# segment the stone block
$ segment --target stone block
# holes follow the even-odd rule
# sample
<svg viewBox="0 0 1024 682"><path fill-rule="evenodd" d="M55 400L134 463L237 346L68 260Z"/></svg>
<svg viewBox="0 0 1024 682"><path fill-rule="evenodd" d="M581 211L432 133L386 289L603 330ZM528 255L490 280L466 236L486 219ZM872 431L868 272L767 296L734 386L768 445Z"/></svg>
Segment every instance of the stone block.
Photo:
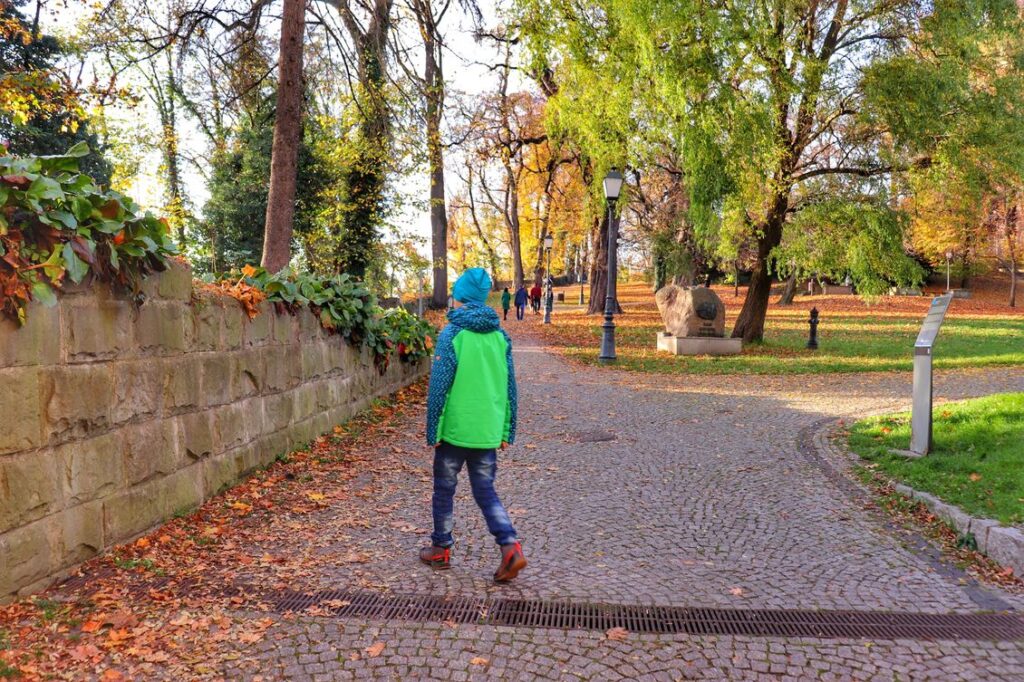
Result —
<svg viewBox="0 0 1024 682"><path fill-rule="evenodd" d="M194 334L192 317L185 305L179 302L153 301L140 306L136 324L136 338L138 347L141 352L162 354L180 352L189 349Z"/></svg>
<svg viewBox="0 0 1024 682"><path fill-rule="evenodd" d="M62 534L60 567L66 567L86 560L100 552L104 548L103 503L99 500L65 509L61 514Z"/></svg>
<svg viewBox="0 0 1024 682"><path fill-rule="evenodd" d="M199 462L190 466L183 468L166 478L161 480L163 504L163 518L167 518L178 512L194 509L200 505L205 499L204 474L204 468Z"/></svg>
<svg viewBox="0 0 1024 682"><path fill-rule="evenodd" d="M285 311L277 314L273 326L274 328L273 337L276 343L290 345L298 343L299 325L298 316Z"/></svg>
<svg viewBox="0 0 1024 682"><path fill-rule="evenodd" d="M124 441L124 468L126 481L129 486L135 485L170 474L182 466L182 460L176 422L172 420L150 420L152 421L126 427L122 430Z"/></svg>
<svg viewBox="0 0 1024 682"><path fill-rule="evenodd" d="M258 395L263 392L265 385L264 370L264 359L262 351L256 348L237 352L232 354L232 400L237 400Z"/></svg>
<svg viewBox="0 0 1024 682"><path fill-rule="evenodd" d="M159 297L166 300L187 301L191 299L193 289L191 268L185 261L170 259L166 270L156 276L157 292Z"/></svg>
<svg viewBox="0 0 1024 682"><path fill-rule="evenodd" d="M203 472L204 498L208 499L234 484L239 478L239 462L236 458L236 452L228 452L215 455L204 460L201 464ZM244 456L240 461L244 469L245 460Z"/></svg>
<svg viewBox="0 0 1024 682"><path fill-rule="evenodd" d="M287 428L292 422L294 406L294 397L291 391L264 397L264 433L272 433Z"/></svg>
<svg viewBox="0 0 1024 682"><path fill-rule="evenodd" d="M163 395L164 369L161 363L150 360L122 361L111 366L114 385L114 394L111 409L111 422L116 425L135 419L147 419L160 413Z"/></svg>
<svg viewBox="0 0 1024 682"><path fill-rule="evenodd" d="M666 333L660 333L657 338L657 350L666 351L675 355L735 355L742 352L742 340L737 338L689 337L673 336Z"/></svg>
<svg viewBox="0 0 1024 682"><path fill-rule="evenodd" d="M61 358L60 317L60 305L47 307L36 302L29 304L26 323L22 326L5 317L0 317L0 368L30 365L47 365L59 363Z"/></svg>
<svg viewBox="0 0 1024 682"><path fill-rule="evenodd" d="M234 403L216 408L213 412L214 425L216 436L216 452L224 452L236 448L250 441L251 425L257 425L257 436L262 426L261 406L247 404L253 401L246 401L246 403ZM253 410L257 411L255 415L249 414Z"/></svg>
<svg viewBox="0 0 1024 682"><path fill-rule="evenodd" d="M1013 527L996 526L988 530L986 546L986 554L1001 565L1012 567L1016 576L1024 576L1024 532L1017 528Z"/></svg>
<svg viewBox="0 0 1024 682"><path fill-rule="evenodd" d="M326 352L326 346L325 342L311 341L302 345L301 350L301 378L305 381L315 378L325 373L327 365Z"/></svg>
<svg viewBox="0 0 1024 682"><path fill-rule="evenodd" d="M264 381L263 392L278 392L287 390L297 385L301 379L301 360L295 356L293 348L281 346L267 347L260 350L263 361Z"/></svg>
<svg viewBox="0 0 1024 682"><path fill-rule="evenodd" d="M248 346L261 346L271 342L273 338L273 325L276 316L272 304L264 302L259 305L259 312L257 316L246 321L243 330L243 345Z"/></svg>
<svg viewBox="0 0 1024 682"><path fill-rule="evenodd" d="M97 363L49 368L45 370L45 383L42 389L45 419L44 432L51 443L62 442L71 438L80 438L92 435L108 427L111 422L110 418L114 392L113 374L109 364Z"/></svg>
<svg viewBox="0 0 1024 682"><path fill-rule="evenodd" d="M313 416L320 411L318 408L318 398L317 387L315 383L305 383L296 388L293 392L294 396L293 401L293 417L295 421L301 421Z"/></svg>
<svg viewBox="0 0 1024 682"><path fill-rule="evenodd" d="M664 323L664 330L673 337L724 337L725 305L711 288L697 286L685 287L669 284L658 290L655 295L657 306Z"/></svg>
<svg viewBox="0 0 1024 682"><path fill-rule="evenodd" d="M971 522L970 532L973 534L977 543L978 550L983 553L987 554L988 544L988 535L991 529L999 527L999 523L994 520L974 517Z"/></svg>
<svg viewBox="0 0 1024 682"><path fill-rule="evenodd" d="M0 533L56 512L62 505L62 493L57 455L51 450L42 450L34 452L0 457Z"/></svg>
<svg viewBox="0 0 1024 682"><path fill-rule="evenodd" d="M45 383L41 378L41 370L35 367L19 367L17 368L0 369L0 384L3 388L5 404L2 418L3 426L0 430L0 454L35 448L45 443L44 428L44 419L41 408L41 399L42 389Z"/></svg>
<svg viewBox="0 0 1024 682"><path fill-rule="evenodd" d="M202 377L202 356L196 355L187 355L180 358L170 358L162 362L164 388L163 393L164 413L171 414L199 407L203 402Z"/></svg>
<svg viewBox="0 0 1024 682"><path fill-rule="evenodd" d="M51 515L0 536L0 597L8 597L18 594L20 589L41 580L55 571L60 563L62 526L58 515Z"/></svg>
<svg viewBox="0 0 1024 682"><path fill-rule="evenodd" d="M221 353L206 353L199 360L202 376L202 405L207 406L214 406L228 403L232 398L232 382L233 368L235 361L231 354Z"/></svg>
<svg viewBox="0 0 1024 682"><path fill-rule="evenodd" d="M102 500L103 512L103 531L106 544L112 544L126 540L158 524L165 516L165 488L163 479L156 479L142 485L114 494Z"/></svg>
<svg viewBox="0 0 1024 682"><path fill-rule="evenodd" d="M213 420L213 414L209 409L196 412L184 414L178 417L177 431L180 441L180 451L183 455L186 463L210 456L215 450L215 444Z"/></svg>
<svg viewBox="0 0 1024 682"><path fill-rule="evenodd" d="M124 487L124 449L121 432L111 432L94 438L71 442L55 450L62 477L65 505L76 505L110 495Z"/></svg>
<svg viewBox="0 0 1024 682"><path fill-rule="evenodd" d="M128 355L134 350L134 308L129 302L116 300L98 301L91 296L79 299L65 299L61 301L61 313L63 344L68 362L86 362Z"/></svg>
<svg viewBox="0 0 1024 682"><path fill-rule="evenodd" d="M242 347L245 327L248 323L248 317L238 300L229 298L224 301L223 314L222 336L223 348L227 350L235 350Z"/></svg>
<svg viewBox="0 0 1024 682"><path fill-rule="evenodd" d="M312 341L318 341L323 339L327 334L320 320L319 316L315 314L308 308L303 308L296 315L299 325L299 338L303 344Z"/></svg>
<svg viewBox="0 0 1024 682"><path fill-rule="evenodd" d="M194 329L194 349L201 351L213 351L222 348L223 304L219 298L205 297L194 303L191 309Z"/></svg>
<svg viewBox="0 0 1024 682"><path fill-rule="evenodd" d="M949 524L959 532L964 533L969 532L971 517L961 510L960 508L937 499L930 507L934 514Z"/></svg>

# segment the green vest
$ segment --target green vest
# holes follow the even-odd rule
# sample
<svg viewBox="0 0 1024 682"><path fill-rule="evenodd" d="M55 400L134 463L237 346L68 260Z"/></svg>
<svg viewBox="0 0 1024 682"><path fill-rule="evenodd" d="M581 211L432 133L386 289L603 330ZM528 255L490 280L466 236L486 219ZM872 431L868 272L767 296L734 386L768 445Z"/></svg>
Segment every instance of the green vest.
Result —
<svg viewBox="0 0 1024 682"><path fill-rule="evenodd" d="M483 449L496 448L509 438L511 415L508 393L509 378L506 356L508 344L501 330L485 333L479 333L464 329L455 336L452 342L457 359L457 370L440 419L437 433L439 440L458 446Z"/></svg>

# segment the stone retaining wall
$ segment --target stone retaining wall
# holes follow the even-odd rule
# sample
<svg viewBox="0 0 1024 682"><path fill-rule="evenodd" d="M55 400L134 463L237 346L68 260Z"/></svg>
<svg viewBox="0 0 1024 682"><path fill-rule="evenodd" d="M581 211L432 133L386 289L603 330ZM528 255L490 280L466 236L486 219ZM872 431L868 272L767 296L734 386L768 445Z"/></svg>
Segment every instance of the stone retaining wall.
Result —
<svg viewBox="0 0 1024 682"><path fill-rule="evenodd" d="M145 280L146 302L138 305L99 286L64 292L53 309L33 304L25 328L0 320L0 601L43 587L52 577L112 545L138 535L179 511L191 509L256 467L344 421L375 399L417 379L428 367L395 361L383 376L374 368L370 351L349 346L341 337L328 335L311 312L277 314L269 303L251 322L235 299L207 293L194 297L189 268L176 263L166 272Z"/></svg>

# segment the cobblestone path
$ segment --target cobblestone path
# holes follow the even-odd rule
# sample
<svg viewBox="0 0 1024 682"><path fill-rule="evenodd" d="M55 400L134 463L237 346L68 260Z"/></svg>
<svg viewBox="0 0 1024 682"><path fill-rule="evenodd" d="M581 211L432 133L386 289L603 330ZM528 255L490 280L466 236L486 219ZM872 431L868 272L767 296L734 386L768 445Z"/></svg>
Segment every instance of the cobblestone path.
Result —
<svg viewBox="0 0 1024 682"><path fill-rule="evenodd" d="M419 565L414 556L429 529L430 451L422 445L422 424L410 420L399 427L400 438L367 446L404 452L405 465L355 482L369 523L364 532L332 526L330 510L322 514L316 547L276 548L339 557L331 571L294 576L289 587L296 589L358 588L399 593L492 596L612 603L749 608L861 609L915 612L963 612L1024 607L1019 597L974 584L952 567L940 565L848 493L851 485L826 469L846 467L845 461L817 462L799 447L825 419L907 407L910 376L877 374L818 377L680 377L640 376L567 364L524 333L515 340L521 414L519 440L500 460L498 485L532 563L513 585L496 587L489 580L498 556L463 479L456 505L456 543L452 571L437 573ZM301 616L278 621L263 644L228 672L230 677L342 679L353 677L468 679L768 678L829 679L1024 679L1024 643L833 640L631 634L624 642L605 639L604 633L432 623L366 622ZM944 373L937 377L936 396L954 398L1024 388L1024 369ZM351 656L376 642L387 643L379 657Z"/></svg>

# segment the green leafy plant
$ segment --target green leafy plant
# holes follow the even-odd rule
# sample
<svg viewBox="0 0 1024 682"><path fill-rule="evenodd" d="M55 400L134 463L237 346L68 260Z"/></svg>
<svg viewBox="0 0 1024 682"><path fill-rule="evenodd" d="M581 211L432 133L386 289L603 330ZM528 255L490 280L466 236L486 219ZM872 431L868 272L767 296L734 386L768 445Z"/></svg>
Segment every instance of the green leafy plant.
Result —
<svg viewBox="0 0 1024 682"><path fill-rule="evenodd" d="M373 352L375 364L381 372L385 371L394 355L404 362L415 362L429 355L433 344L433 327L427 322L401 309L384 310L378 305L376 297L359 281L344 273L326 279L309 273L295 273L288 269L272 275L262 268L247 265L239 272L226 273L220 277L226 291L237 296L239 283L262 292L267 300L282 310L295 311L307 305L318 317L322 326L332 333L340 335L354 345L364 345Z"/></svg>
<svg viewBox="0 0 1024 682"><path fill-rule="evenodd" d="M56 302L55 292L67 280L77 284L91 278L134 290L147 272L165 270L167 257L177 252L166 221L140 209L132 200L116 192L101 190L90 177L79 171L79 162L90 152L86 143L78 143L64 155L18 157L0 154L0 302L3 314L23 324L26 320L26 305L34 299L51 306Z"/></svg>

